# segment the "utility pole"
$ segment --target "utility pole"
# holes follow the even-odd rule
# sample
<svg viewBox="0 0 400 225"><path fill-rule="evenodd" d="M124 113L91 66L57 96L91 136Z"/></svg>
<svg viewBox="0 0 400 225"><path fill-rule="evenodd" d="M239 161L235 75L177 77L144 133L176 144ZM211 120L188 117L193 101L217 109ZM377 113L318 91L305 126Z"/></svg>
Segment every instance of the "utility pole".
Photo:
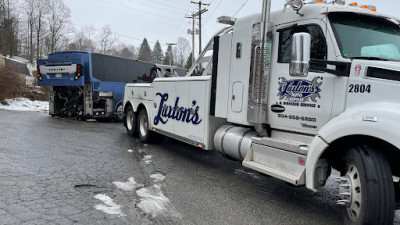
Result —
<svg viewBox="0 0 400 225"><path fill-rule="evenodd" d="M191 3L196 4L198 4L199 8L199 11L196 13L192 15L195 16L199 16L199 54L200 54L202 50L202 46L200 45L202 45L201 38L202 40L201 29L202 31L201 24L202 19L201 16L202 14L208 11L208 9L201 9L202 5L207 6L211 5L210 4L206 4L201 2L201 0L199 2L195 2L191 1Z"/></svg>
<svg viewBox="0 0 400 225"><path fill-rule="evenodd" d="M169 63L171 67L172 65L172 47L171 46L176 45L176 43L166 43L168 46L167 52L169 48L170 47L171 47L170 55Z"/></svg>
<svg viewBox="0 0 400 225"><path fill-rule="evenodd" d="M185 16L185 18L192 19L192 29L191 33L192 37L192 65L194 64L195 60L195 17L193 13L191 16Z"/></svg>

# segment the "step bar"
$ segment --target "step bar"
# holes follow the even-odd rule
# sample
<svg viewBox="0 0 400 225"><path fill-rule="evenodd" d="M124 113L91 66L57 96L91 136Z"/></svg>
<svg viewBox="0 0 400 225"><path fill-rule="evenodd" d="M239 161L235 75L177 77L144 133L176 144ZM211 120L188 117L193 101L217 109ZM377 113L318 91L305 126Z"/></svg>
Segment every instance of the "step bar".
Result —
<svg viewBox="0 0 400 225"><path fill-rule="evenodd" d="M244 166L260 172L282 180L297 186L305 184L305 166L308 149L307 145L303 143L288 141L283 139L265 138L255 137L257 138L253 138L253 143L251 148L242 163Z"/></svg>

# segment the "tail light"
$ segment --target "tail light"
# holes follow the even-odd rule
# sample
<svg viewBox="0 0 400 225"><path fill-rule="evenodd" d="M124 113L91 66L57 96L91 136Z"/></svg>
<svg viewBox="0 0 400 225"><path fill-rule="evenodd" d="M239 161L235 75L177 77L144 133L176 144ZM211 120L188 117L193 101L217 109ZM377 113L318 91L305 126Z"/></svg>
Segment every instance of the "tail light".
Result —
<svg viewBox="0 0 400 225"><path fill-rule="evenodd" d="M75 74L75 80L79 79L82 75L83 77L83 66L81 64L77 64L77 66Z"/></svg>
<svg viewBox="0 0 400 225"><path fill-rule="evenodd" d="M40 81L42 80L41 74L40 71L40 66L37 66L37 76Z"/></svg>

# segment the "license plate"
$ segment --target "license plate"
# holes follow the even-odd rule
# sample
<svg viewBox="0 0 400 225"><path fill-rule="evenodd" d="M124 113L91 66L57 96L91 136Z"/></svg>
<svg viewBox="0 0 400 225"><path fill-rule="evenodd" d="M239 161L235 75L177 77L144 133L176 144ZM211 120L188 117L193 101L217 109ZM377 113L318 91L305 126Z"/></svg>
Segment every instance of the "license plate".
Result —
<svg viewBox="0 0 400 225"><path fill-rule="evenodd" d="M58 78L61 78L62 76L62 74L56 74L57 79Z"/></svg>

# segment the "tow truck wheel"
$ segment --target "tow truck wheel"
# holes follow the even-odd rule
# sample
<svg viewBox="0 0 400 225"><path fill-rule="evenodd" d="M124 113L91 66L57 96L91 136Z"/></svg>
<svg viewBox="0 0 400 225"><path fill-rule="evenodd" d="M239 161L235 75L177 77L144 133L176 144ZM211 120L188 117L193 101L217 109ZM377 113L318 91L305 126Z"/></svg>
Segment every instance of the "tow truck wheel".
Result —
<svg viewBox="0 0 400 225"><path fill-rule="evenodd" d="M395 198L394 185L391 170L385 158L376 150L368 146L357 146L349 149L345 159L345 164L341 172L342 177L338 178L339 186L339 195L342 199L338 201L338 204L345 206L343 212L345 224L354 225L373 224L392 225L394 220Z"/></svg>
<svg viewBox="0 0 400 225"><path fill-rule="evenodd" d="M139 134L140 140L144 143L149 143L152 135L152 133L149 129L149 121L147 113L148 112L144 109L142 109L139 113L138 120L138 124Z"/></svg>
<svg viewBox="0 0 400 225"><path fill-rule="evenodd" d="M137 122L136 121L136 117L135 112L134 112L132 107L130 106L128 106L127 109L127 113L125 119L125 125L128 135L133 136L135 136L134 135L136 131L136 126Z"/></svg>

